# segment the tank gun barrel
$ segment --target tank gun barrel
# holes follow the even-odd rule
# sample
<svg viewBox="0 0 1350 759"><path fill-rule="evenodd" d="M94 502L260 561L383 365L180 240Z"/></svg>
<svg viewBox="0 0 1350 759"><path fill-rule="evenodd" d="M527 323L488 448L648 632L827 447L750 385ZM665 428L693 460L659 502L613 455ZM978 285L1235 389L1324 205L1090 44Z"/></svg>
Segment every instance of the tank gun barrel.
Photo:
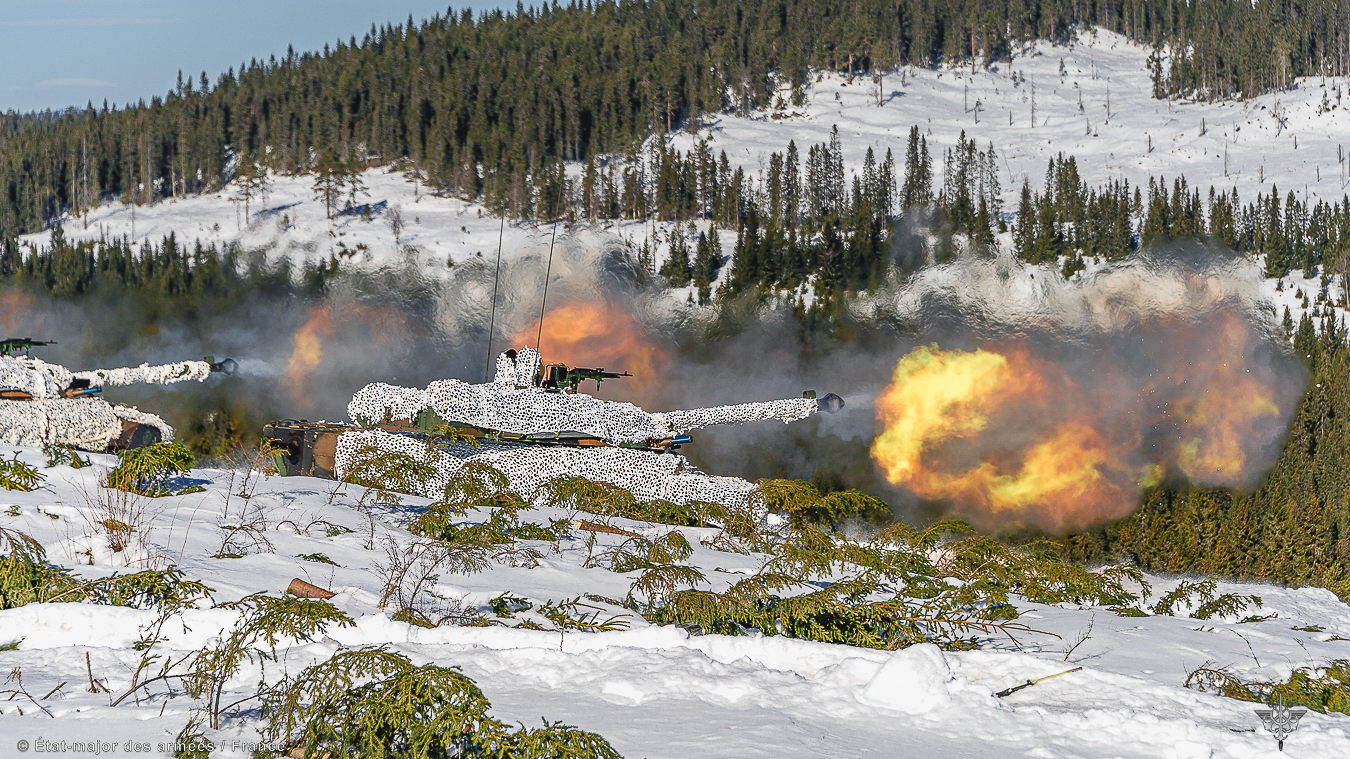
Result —
<svg viewBox="0 0 1350 759"><path fill-rule="evenodd" d="M91 384L103 387L120 386L135 384L172 384L185 381L204 381L214 372L232 374L238 364L229 358L217 363L209 360L199 361L192 360L159 365L144 364L134 367L125 367L72 372L70 375L73 380L86 380Z"/></svg>
<svg viewBox="0 0 1350 759"><path fill-rule="evenodd" d="M708 426L728 424L742 424L775 419L788 423L806 418L819 411L834 413L844 406L844 400L832 392L817 400L813 391L809 391L802 397L695 409L679 410L654 414L664 420L673 432L684 433Z"/></svg>
<svg viewBox="0 0 1350 759"><path fill-rule="evenodd" d="M53 345L58 344L54 341L46 341L36 340L27 338L7 338L0 342L0 355L10 356L16 351L22 351L26 353L32 347Z"/></svg>

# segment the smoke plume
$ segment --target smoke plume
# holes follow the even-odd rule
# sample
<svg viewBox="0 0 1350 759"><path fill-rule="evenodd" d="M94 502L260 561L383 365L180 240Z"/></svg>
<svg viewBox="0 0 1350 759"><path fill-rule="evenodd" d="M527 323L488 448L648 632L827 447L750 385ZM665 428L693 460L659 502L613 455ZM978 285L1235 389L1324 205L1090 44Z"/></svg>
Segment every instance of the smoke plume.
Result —
<svg viewBox="0 0 1350 759"><path fill-rule="evenodd" d="M350 395L370 381L420 387L445 376L482 382L495 352L539 344L547 362L631 372L633 377L604 382L597 395L636 402L653 411L799 396L805 390L839 393L847 408L785 427L775 422L702 430L684 450L696 464L718 475L809 478L825 489L856 487L885 498L911 519L954 512L990 529L1068 530L1123 516L1136 506L1142 490L1162 481L1251 488L1272 464L1308 378L1300 362L1288 352L1273 312L1260 295L1261 274L1254 262L1192 246L1132 257L1066 281L1055 272L1004 257L961 256L940 265L898 266L887 284L853 301L828 330L806 330L787 299L727 300L713 310L679 302L638 268L629 248L613 236L586 231L560 235L549 264L546 231L525 249L506 252L499 276L493 260L475 259L429 276L418 262L343 274L322 296L305 300L259 292L244 303L177 322L110 294L68 302L12 291L0 291L1 328L62 341L39 356L76 368L230 355L241 360L241 374L199 387L120 389L116 401L136 402L180 425L207 425L202 416L228 409L251 425L279 417L343 419Z"/></svg>

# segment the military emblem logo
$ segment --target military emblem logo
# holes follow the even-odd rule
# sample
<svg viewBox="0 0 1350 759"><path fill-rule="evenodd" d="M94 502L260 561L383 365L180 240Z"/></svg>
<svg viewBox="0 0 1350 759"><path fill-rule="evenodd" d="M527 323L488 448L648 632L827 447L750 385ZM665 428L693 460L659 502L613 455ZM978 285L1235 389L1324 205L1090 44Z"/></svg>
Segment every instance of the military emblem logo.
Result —
<svg viewBox="0 0 1350 759"><path fill-rule="evenodd" d="M1283 751L1283 742L1290 734L1296 730L1298 722L1306 714L1307 709L1303 707L1287 707L1283 701L1282 693L1277 704L1267 704L1268 708L1254 710L1262 721L1264 727L1277 739L1279 750Z"/></svg>

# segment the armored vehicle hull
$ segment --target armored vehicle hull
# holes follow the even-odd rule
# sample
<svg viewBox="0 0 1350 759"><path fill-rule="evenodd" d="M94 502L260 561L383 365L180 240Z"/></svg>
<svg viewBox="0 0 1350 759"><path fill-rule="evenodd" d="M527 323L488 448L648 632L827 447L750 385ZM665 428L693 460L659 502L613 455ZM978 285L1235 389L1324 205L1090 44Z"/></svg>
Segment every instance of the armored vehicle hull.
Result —
<svg viewBox="0 0 1350 759"><path fill-rule="evenodd" d="M689 431L716 424L739 424L776 419L789 424L822 410L833 413L844 405L833 393L817 400L811 392L800 398L649 414L633 404L603 400L548 383L549 372L541 369L538 352L526 349L500 355L496 381L477 385L454 380L436 381L423 390L376 383L359 390L347 407L354 425L281 421L265 427L264 438L281 451L276 464L280 473L342 478L371 453L401 453L431 464L437 474L418 484L416 495L438 496L447 481L470 461L489 465L505 474L513 490L530 499L551 479L576 475L622 487L645 500L661 499L679 503L698 501L732 504L742 501L754 486L742 479L707 474L676 452L680 444L690 441ZM594 379L619 375L598 370L581 370Z"/></svg>

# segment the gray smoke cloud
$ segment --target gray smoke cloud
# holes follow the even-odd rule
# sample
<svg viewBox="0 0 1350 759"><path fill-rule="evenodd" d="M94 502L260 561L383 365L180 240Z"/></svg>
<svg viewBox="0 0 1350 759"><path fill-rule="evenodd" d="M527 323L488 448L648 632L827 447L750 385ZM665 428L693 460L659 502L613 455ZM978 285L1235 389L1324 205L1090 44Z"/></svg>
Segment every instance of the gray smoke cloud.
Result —
<svg viewBox="0 0 1350 759"><path fill-rule="evenodd" d="M723 388L815 388L840 393L848 404L843 413L781 430L768 425L707 431L692 448L696 460L749 475L807 478L829 487L856 487L886 498L908 516L924 518L952 510L990 529L1033 528L1059 532L1124 516L1137 505L1141 491L1157 481L1247 489L1255 486L1274 461L1308 381L1306 369L1288 348L1274 310L1263 295L1260 265L1248 258L1189 244L1138 254L1068 280L1050 269L1029 266L1007 255L966 254L898 269L883 287L854 301L839 331L850 338L826 344L796 341L792 319L767 311L741 333L714 346L700 366ZM890 483L868 448L885 427L876 410L899 360L920 345L946 352L990 351L1029 358L1019 365L1045 375L1033 391L987 406L981 433L923 441L919 458L924 475ZM1085 429L1107 458L1095 470L1101 482L1066 493L1048 489L1013 510L993 492L1035 482L1028 465L1036 445L1070 429ZM981 465L994 469L1000 478L982 488L969 485Z"/></svg>
<svg viewBox="0 0 1350 759"><path fill-rule="evenodd" d="M784 426L776 422L703 430L684 450L697 465L718 475L807 478L825 489L858 488L885 498L910 517L925 518L951 509L980 515L979 507L888 482L868 451L881 428L876 407L900 359L921 344L962 351L1019 346L1057 369L1083 401L1101 409L1093 423L1138 431L1140 444L1130 464L1152 462L1150 451L1175 447L1187 423L1181 414L1156 411L1202 390L1223 394L1232 375L1204 370L1236 354L1277 408L1246 435L1243 472L1209 483L1249 488L1271 464L1307 381L1306 370L1284 347L1275 313L1260 295L1261 271L1251 260L1190 245L1142 254L1066 281L1056 273L1003 256L951 255L938 264L915 236L900 236L893 275L881 288L855 299L829 334L806 332L785 300L723 303L715 309L694 307L673 298L638 267L630 248L614 235L589 230L561 231L550 260L547 226L525 248L505 252L499 278L494 257L483 257L431 275L415 260L340 275L321 298L304 300L258 292L236 307L209 310L193 320L161 316L152 330L145 308L111 293L67 302L6 291L9 331L60 341L38 355L76 369L230 355L241 361L241 374L196 387L120 389L108 399L140 405L182 427L210 424L205 417L228 407L249 425L280 417L344 420L346 402L365 384L378 381L418 387L443 377L483 381L492 323L492 353L535 344L546 272L549 268L544 361L630 370L645 376L606 382L597 395L636 402L652 411L799 396L805 390L839 393L848 403L843 411ZM1042 403L1026 413L1001 410L989 437L961 447L964 455L1014 457L1052 404ZM580 305L600 306L600 330ZM559 337L589 330L593 336L568 343ZM952 445L940 454L959 459Z"/></svg>

